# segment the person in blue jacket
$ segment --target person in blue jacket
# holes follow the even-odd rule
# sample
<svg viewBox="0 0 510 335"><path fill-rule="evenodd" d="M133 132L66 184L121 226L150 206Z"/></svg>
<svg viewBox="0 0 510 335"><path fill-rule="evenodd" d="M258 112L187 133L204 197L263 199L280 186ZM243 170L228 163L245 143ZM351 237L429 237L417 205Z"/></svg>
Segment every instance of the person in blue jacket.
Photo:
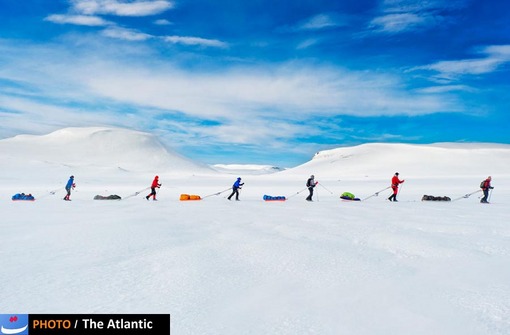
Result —
<svg viewBox="0 0 510 335"><path fill-rule="evenodd" d="M231 200L232 197L235 193L236 197L236 201L239 201L239 190L244 184L245 183L241 183L241 177L238 177L236 181L235 182L232 187L233 191L231 195L228 198L228 200Z"/></svg>
<svg viewBox="0 0 510 335"><path fill-rule="evenodd" d="M74 180L74 176L70 176L70 177L65 187L66 191L67 191L67 195L63 198L63 200L70 201L71 189L74 189L76 185L75 184Z"/></svg>

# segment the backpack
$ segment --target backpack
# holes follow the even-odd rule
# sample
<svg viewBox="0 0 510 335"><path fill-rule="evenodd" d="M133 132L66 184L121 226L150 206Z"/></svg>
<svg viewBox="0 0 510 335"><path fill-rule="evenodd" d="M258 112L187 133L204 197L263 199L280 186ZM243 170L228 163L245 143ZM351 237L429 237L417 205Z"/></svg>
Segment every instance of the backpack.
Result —
<svg viewBox="0 0 510 335"><path fill-rule="evenodd" d="M486 180L483 180L480 184L480 188L484 189L485 188L485 184Z"/></svg>

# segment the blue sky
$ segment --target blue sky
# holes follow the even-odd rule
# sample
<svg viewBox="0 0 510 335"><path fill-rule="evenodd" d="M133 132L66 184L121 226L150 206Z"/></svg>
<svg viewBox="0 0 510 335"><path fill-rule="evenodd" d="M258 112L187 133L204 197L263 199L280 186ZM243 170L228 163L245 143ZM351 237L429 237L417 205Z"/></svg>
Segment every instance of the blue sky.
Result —
<svg viewBox="0 0 510 335"><path fill-rule="evenodd" d="M208 163L254 163L293 166L309 160L316 151L335 147L372 142L432 143L437 142L487 142L510 143L510 3L505 1L437 0L282 1L194 0L189 1L53 0L0 0L0 139L21 134L44 134L68 126L114 126L152 132L171 148L193 159Z"/></svg>

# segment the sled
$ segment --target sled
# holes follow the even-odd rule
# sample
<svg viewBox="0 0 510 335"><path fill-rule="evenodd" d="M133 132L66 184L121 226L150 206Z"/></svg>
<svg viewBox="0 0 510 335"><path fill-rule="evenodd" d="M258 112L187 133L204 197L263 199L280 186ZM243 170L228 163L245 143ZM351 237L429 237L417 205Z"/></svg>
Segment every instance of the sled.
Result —
<svg viewBox="0 0 510 335"><path fill-rule="evenodd" d="M342 201L361 201L361 199L360 198L356 198L353 193L348 192L344 192L340 197L341 200L342 198Z"/></svg>
<svg viewBox="0 0 510 335"><path fill-rule="evenodd" d="M421 201L451 201L451 198L446 196L437 196L427 195L423 195Z"/></svg>
<svg viewBox="0 0 510 335"><path fill-rule="evenodd" d="M343 200L341 201L348 201L346 202L357 201L361 201L361 199L359 198L352 198L345 196L344 196L339 197Z"/></svg>
<svg viewBox="0 0 510 335"><path fill-rule="evenodd" d="M116 195L112 195L106 196L97 195L92 199L97 200L121 200L122 198L120 196Z"/></svg>
<svg viewBox="0 0 510 335"><path fill-rule="evenodd" d="M35 201L35 198L30 194L26 195L28 194L23 193L19 193L12 196L12 201Z"/></svg>
<svg viewBox="0 0 510 335"><path fill-rule="evenodd" d="M282 202L287 200L285 196L274 196L264 195L263 198L263 200L269 202L278 201Z"/></svg>
<svg viewBox="0 0 510 335"><path fill-rule="evenodd" d="M180 201L191 201L202 200L202 198L198 195L181 194L180 197Z"/></svg>

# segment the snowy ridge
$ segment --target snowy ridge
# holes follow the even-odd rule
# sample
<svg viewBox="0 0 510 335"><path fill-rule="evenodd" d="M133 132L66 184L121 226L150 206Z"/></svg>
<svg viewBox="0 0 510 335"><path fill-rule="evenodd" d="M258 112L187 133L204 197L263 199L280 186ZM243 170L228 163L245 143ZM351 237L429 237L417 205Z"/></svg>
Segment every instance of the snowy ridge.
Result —
<svg viewBox="0 0 510 335"><path fill-rule="evenodd" d="M89 128L65 128L46 135L39 136L31 135L21 135L0 141L0 147L2 158L11 161L13 165L23 162L37 161L55 165L59 164L80 167L107 167L130 171L160 171L213 172L207 166L196 163L174 152L170 151L159 142L156 137L150 134L126 129L99 127L91 127Z"/></svg>
<svg viewBox="0 0 510 335"><path fill-rule="evenodd" d="M510 145L494 144L469 144L447 143L424 145L400 144L389 144L375 143L321 151L316 153L312 160L289 171L289 173L297 173L305 175L312 173L326 177L352 177L356 178L367 177L387 177L398 171L408 176L420 177L461 175L466 176L481 176L493 174L502 175L509 175L508 167L510 163Z"/></svg>
<svg viewBox="0 0 510 335"><path fill-rule="evenodd" d="M421 177L459 175L468 176L507 175L510 164L510 145L478 143L443 143L424 145L374 143L321 151L315 154L312 160L294 168L287 170L270 165L217 164L210 166L192 161L166 148L154 135L126 129L99 127L65 128L46 135L21 135L0 141L0 158L13 168L33 164L39 168L42 164L82 168L111 168L124 171L143 172L157 171L178 174L215 173L245 175L279 174L302 177L312 173L325 178L384 178L398 171L408 176Z"/></svg>

